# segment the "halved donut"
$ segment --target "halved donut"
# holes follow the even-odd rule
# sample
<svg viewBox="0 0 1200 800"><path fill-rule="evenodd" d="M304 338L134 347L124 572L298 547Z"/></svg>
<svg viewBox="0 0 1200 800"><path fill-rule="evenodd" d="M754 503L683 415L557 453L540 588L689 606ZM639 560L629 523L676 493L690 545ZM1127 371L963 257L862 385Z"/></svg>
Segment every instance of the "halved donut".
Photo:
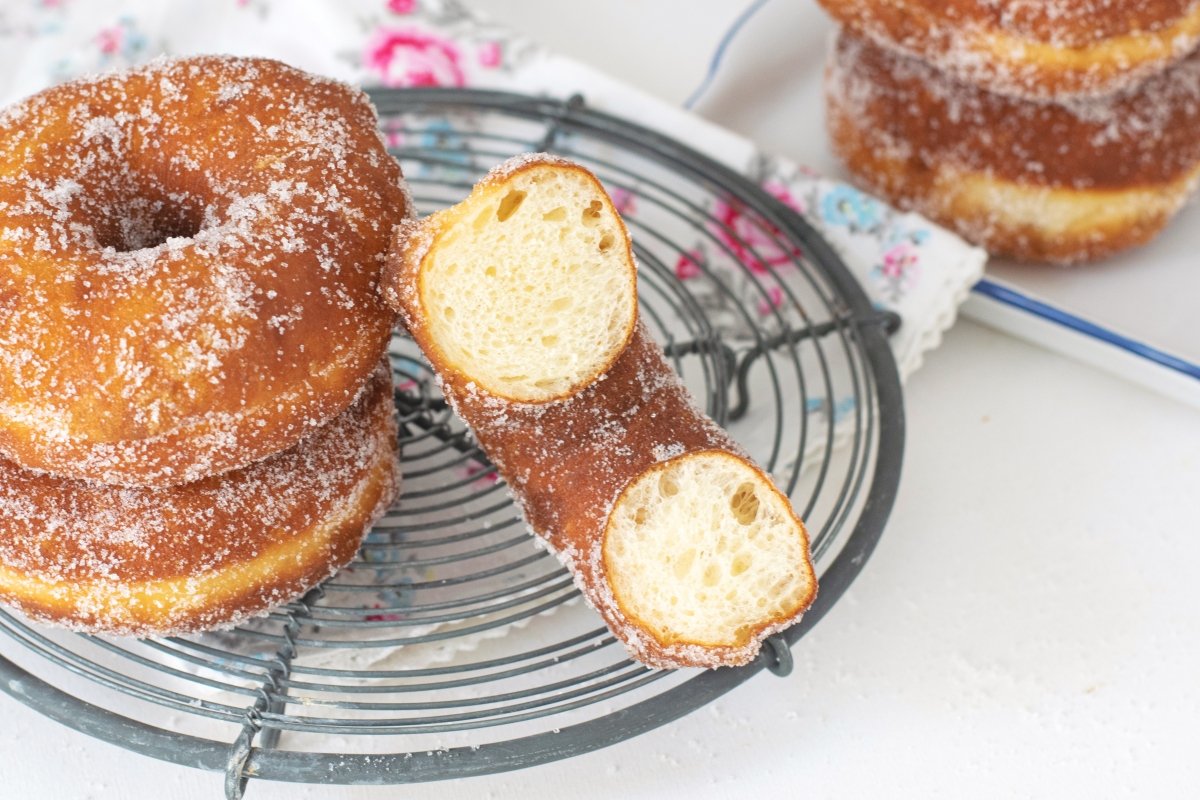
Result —
<svg viewBox="0 0 1200 800"><path fill-rule="evenodd" d="M625 226L601 184L581 166L538 153L506 161L482 181L465 201L419 222L399 226L383 287L438 375L443 393L504 477L529 524L573 574L583 594L637 659L657 667L712 667L745 664L759 652L763 638L794 623L813 601L817 588L806 531L789 502L723 429L701 412L637 316L636 269Z"/></svg>
<svg viewBox="0 0 1200 800"><path fill-rule="evenodd" d="M481 181L465 201L426 220L418 236L436 246L427 253L417 281L409 287L391 274L383 279L383 292L399 308L398 291L416 291L429 337L426 343L438 364L466 377L491 394L517 402L542 403L567 397L598 378L613 362L633 335L637 312L636 277L628 235L602 186L590 172L561 158L540 155L510 160Z"/></svg>

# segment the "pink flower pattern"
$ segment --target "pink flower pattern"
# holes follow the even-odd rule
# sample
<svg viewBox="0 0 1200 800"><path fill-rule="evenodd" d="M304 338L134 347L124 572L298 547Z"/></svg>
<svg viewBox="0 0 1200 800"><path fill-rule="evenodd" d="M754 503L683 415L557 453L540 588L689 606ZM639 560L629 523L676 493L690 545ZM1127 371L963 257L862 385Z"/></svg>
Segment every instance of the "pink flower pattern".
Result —
<svg viewBox="0 0 1200 800"><path fill-rule="evenodd" d="M120 51L123 38L123 28L120 26L114 26L105 28L98 32L95 38L96 43L102 53L106 55L115 55Z"/></svg>
<svg viewBox="0 0 1200 800"><path fill-rule="evenodd" d="M920 257L917 248L911 241L903 240L888 248L883 254L880 261L872 271L871 276L880 286L881 293L889 300L896 302L913 288L919 277L920 271Z"/></svg>
<svg viewBox="0 0 1200 800"><path fill-rule="evenodd" d="M636 213L636 198L632 191L620 187L616 187L611 191L610 196L615 208L620 215L625 216L629 216Z"/></svg>
<svg viewBox="0 0 1200 800"><path fill-rule="evenodd" d="M379 613L377 614L367 614L362 618L366 621L389 622L401 621L405 618L401 615L386 613ZM377 602L370 605L371 609L381 609L384 607L382 603Z"/></svg>
<svg viewBox="0 0 1200 800"><path fill-rule="evenodd" d="M780 246L780 230L759 218L746 216L744 206L738 201L729 202L720 197L714 204L712 229L714 234L733 254L736 259L754 275L767 275L775 268L789 264L802 256L801 250L794 246ZM800 210L800 205L783 184L770 183L763 185L767 191L793 209Z"/></svg>
<svg viewBox="0 0 1200 800"><path fill-rule="evenodd" d="M782 306L784 298L783 292L781 286L772 286L767 289L767 297L759 299L756 306L758 312L760 316L766 316Z"/></svg>
<svg viewBox="0 0 1200 800"><path fill-rule="evenodd" d="M916 264L918 257L912 246L907 242L901 242L888 250L883 254L881 271L884 276L891 278L900 278L908 268Z"/></svg>
<svg viewBox="0 0 1200 800"><path fill-rule="evenodd" d="M476 461L469 461L463 469L464 477L469 477L478 476L473 483L484 486L496 483L499 479L498 473L494 469Z"/></svg>
<svg viewBox="0 0 1200 800"><path fill-rule="evenodd" d="M416 4L415 0L388 0L387 7L391 12L404 15L413 13L416 8Z"/></svg>
<svg viewBox="0 0 1200 800"><path fill-rule="evenodd" d="M367 67L377 75L383 85L393 87L419 87L440 86L461 87L466 83L459 50L453 41L413 29L394 29L385 27L378 30L368 42L364 52L364 60Z"/></svg>
<svg viewBox="0 0 1200 800"><path fill-rule="evenodd" d="M761 184L767 192L790 208L802 214L806 214L807 210L804 203L793 195L789 186L785 183L778 180L768 179Z"/></svg>
<svg viewBox="0 0 1200 800"><path fill-rule="evenodd" d="M500 43L496 41L489 41L481 44L478 49L478 58L480 65L486 68L493 69L499 67L502 62L502 49Z"/></svg>
<svg viewBox="0 0 1200 800"><path fill-rule="evenodd" d="M696 247L686 251L680 255L675 264L675 274L681 280L688 280L698 277L702 274L700 266L703 262L703 254L700 248Z"/></svg>
<svg viewBox="0 0 1200 800"><path fill-rule="evenodd" d="M99 29L92 40L100 57L99 67L108 68L126 63L135 63L145 55L149 43L147 37L139 30L137 20L129 16L121 16L116 23Z"/></svg>

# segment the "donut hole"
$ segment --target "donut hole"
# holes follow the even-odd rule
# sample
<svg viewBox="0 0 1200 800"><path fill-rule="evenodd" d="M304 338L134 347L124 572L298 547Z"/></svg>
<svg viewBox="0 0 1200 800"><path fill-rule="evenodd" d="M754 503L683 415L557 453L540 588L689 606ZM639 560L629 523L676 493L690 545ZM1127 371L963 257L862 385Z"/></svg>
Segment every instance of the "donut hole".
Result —
<svg viewBox="0 0 1200 800"><path fill-rule="evenodd" d="M134 197L119 200L100 212L93 224L97 245L102 249L112 249L118 252L131 252L158 246L173 238L190 238L199 233L203 225L203 209L201 205L174 201L166 198Z"/></svg>

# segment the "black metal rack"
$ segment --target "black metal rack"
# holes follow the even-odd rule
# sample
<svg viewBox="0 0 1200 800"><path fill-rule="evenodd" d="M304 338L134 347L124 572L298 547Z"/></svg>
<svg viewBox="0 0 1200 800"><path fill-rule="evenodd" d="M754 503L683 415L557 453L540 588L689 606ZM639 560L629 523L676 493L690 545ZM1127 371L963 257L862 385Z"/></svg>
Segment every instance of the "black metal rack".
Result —
<svg viewBox="0 0 1200 800"><path fill-rule="evenodd" d="M398 783L436 780L517 769L604 747L672 721L707 703L765 668L785 675L791 666L790 647L823 616L857 575L881 534L896 491L904 443L901 390L886 334L899 320L875 310L837 256L808 224L749 179L668 137L589 108L579 97L560 101L488 90L374 90L384 132L423 213L459 200L486 170L514 153L542 149L559 153L590 167L610 189L636 199L626 215L640 265L642 315L710 416L729 426L790 496L809 527L822 588L815 605L797 625L771 639L756 662L739 669L655 671L632 661L579 597L570 577L529 535L488 462L443 402L419 353L400 334L392 341L406 485L402 499L368 536L354 564L301 600L228 632L156 641L87 637L31 625L14 613L1 611L0 688L48 716L81 731L155 758L226 773L226 796L240 798L250 778L321 783ZM714 201L737 210L737 225L711 214ZM681 278L680 258L694 259L697 245L707 254ZM760 258L765 247L775 256L769 270Z"/></svg>

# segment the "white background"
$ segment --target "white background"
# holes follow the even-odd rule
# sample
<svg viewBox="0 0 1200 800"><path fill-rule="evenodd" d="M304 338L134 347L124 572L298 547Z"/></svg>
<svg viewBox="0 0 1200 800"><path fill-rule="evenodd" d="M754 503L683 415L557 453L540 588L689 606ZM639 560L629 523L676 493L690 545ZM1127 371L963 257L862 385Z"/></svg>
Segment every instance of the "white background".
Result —
<svg viewBox="0 0 1200 800"><path fill-rule="evenodd" d="M372 798L827 797L1199 797L1200 629L1200 414L1146 390L969 322L960 322L907 384L908 442L899 502L879 547L860 579L796 651L796 671L785 680L764 674L687 719L607 750L531 770L446 784L383 788L335 788L253 783L249 798ZM677 104L695 88L717 39L742 6L713 0L683 4L626 0L551 5L537 0L474 0L470 5L552 46ZM774 0L738 43L729 67L697 109L771 149L828 169L812 91L823 39L792 0ZM0 798L220 798L222 777L148 760L50 723L11 700L0 698Z"/></svg>

